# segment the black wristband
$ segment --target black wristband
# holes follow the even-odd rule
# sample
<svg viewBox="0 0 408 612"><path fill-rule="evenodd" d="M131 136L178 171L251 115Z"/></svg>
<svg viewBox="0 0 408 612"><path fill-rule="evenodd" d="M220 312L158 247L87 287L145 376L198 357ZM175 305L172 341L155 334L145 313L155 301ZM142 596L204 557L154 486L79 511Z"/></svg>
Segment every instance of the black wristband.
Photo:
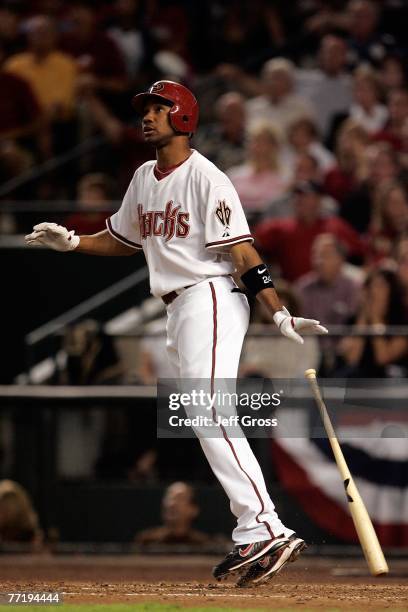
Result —
<svg viewBox="0 0 408 612"><path fill-rule="evenodd" d="M241 280L248 290L254 295L255 295L260 291L266 288L275 288L271 278L269 270L265 264L261 264L252 268L246 272L241 276Z"/></svg>

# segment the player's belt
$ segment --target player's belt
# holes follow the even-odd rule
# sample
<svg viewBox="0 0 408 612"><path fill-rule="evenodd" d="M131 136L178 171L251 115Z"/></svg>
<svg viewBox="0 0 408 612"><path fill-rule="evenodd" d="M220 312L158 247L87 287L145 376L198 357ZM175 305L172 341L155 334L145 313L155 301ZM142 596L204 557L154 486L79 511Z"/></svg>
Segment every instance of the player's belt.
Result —
<svg viewBox="0 0 408 612"><path fill-rule="evenodd" d="M187 289L192 286L192 285L184 287L178 290L172 291L162 296L161 297L166 306L170 304L182 293Z"/></svg>
<svg viewBox="0 0 408 612"><path fill-rule="evenodd" d="M181 288L177 290L172 291L162 296L161 297L166 306L170 304L182 293L187 289L195 285L193 283L192 285L186 286ZM236 287L230 291L235 292L245 293L242 290L237 287ZM222 276L227 277L231 278L232 276L231 274L227 274Z"/></svg>

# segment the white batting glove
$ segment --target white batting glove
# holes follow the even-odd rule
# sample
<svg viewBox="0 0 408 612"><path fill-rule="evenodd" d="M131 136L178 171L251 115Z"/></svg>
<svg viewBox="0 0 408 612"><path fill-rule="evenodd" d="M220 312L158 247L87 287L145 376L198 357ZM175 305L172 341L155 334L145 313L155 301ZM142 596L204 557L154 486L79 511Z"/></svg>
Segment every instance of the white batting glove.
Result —
<svg viewBox="0 0 408 612"><path fill-rule="evenodd" d="M319 321L311 319L307 319L300 317L292 317L286 308L284 307L273 315L273 320L283 335L291 339L300 344L304 344L304 340L298 331L303 330L319 335L328 333L328 330L324 326L320 325Z"/></svg>
<svg viewBox="0 0 408 612"><path fill-rule="evenodd" d="M79 244L80 240L79 236L75 235L75 230L68 231L68 229L63 226L53 223L44 222L33 226L33 232L25 237L26 244L32 246L44 246L59 251L70 251L76 249Z"/></svg>

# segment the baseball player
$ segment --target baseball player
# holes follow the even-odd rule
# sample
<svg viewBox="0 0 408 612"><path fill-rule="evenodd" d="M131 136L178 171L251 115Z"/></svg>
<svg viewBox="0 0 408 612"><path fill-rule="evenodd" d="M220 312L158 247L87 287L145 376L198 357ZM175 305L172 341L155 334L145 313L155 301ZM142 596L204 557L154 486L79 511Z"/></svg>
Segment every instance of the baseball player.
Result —
<svg viewBox="0 0 408 612"><path fill-rule="evenodd" d="M59 251L74 251L100 256L132 255L142 248L149 268L151 293L163 300L167 308L167 351L175 379L210 379L212 389L215 379L236 379L240 354L249 319L249 307L245 294L239 291L231 276L236 271L249 292L256 296L273 314L274 321L283 335L296 342L304 343L299 332L305 330L319 334L328 333L316 320L293 317L281 305L267 268L252 245L253 240L236 191L227 176L196 150L190 148L190 138L197 128L199 106L192 92L178 83L161 80L133 98L133 106L142 119L144 138L156 148L156 159L145 163L136 170L119 210L107 220L107 229L94 235L78 236L64 227L51 223L39 223L26 238L28 245L44 245ZM239 585L263 582L273 576L289 561L293 561L305 546L304 541L282 523L267 490L262 473L245 436L231 439L225 426L217 425L220 429L219 437L200 437L200 444L213 471L230 499L230 507L238 521L233 533L234 548L212 571L217 580L239 571ZM212 414L216 423L217 405Z"/></svg>

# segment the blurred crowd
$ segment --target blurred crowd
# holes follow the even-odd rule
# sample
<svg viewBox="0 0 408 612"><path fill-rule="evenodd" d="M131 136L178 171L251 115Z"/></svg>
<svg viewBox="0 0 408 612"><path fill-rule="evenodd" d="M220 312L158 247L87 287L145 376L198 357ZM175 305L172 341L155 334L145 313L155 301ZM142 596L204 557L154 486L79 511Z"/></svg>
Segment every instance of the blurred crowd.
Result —
<svg viewBox="0 0 408 612"><path fill-rule="evenodd" d="M408 311L408 50L405 27L408 22L408 4L402 0L300 0L291 2L260 0L209 0L201 3L184 0L114 0L102 2L49 0L1 0L0 5L0 83L7 95L0 99L0 200L37 201L49 210L55 200L73 200L70 214L47 214L47 220L63 222L81 234L102 230L112 200L120 200L133 171L153 153L144 143L130 103L132 95L160 77L187 83L199 97L201 121L192 145L226 172L238 191L257 244L297 314L320 319L326 326L353 324L358 328L406 324ZM384 335L371 338L353 337L322 342L323 361L317 364L323 373L356 376L397 374L408 370L408 339ZM26 232L27 216L7 211L0 219L2 231ZM276 376L280 369L254 363L255 351L245 351L242 371ZM291 376L304 366L294 353ZM253 322L265 322L265 314L254 309ZM140 369L152 378L151 357ZM310 342L309 364L318 351Z"/></svg>
<svg viewBox="0 0 408 612"><path fill-rule="evenodd" d="M211 534L196 529L194 524L201 510L194 487L186 481L176 481L170 483L164 490L160 506L161 524L135 533L133 542L135 552L152 552L156 553L173 551L178 552L216 552L226 550L230 540L220 533ZM3 479L0 483L0 552L15 552L54 553L59 541L59 531L54 526L43 531L31 496L21 484L13 480Z"/></svg>

